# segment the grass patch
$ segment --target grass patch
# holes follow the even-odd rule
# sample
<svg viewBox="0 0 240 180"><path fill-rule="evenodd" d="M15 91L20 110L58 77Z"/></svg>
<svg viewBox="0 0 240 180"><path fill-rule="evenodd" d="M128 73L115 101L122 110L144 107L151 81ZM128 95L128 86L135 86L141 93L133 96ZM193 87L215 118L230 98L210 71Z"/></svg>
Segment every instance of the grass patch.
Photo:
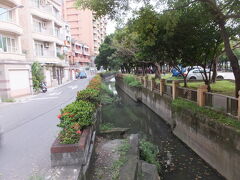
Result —
<svg viewBox="0 0 240 180"><path fill-rule="evenodd" d="M109 123L104 123L106 124L101 124L100 126L100 130L103 131L107 131L112 129L113 128L114 128L113 124Z"/></svg>
<svg viewBox="0 0 240 180"><path fill-rule="evenodd" d="M127 161L126 154L129 150L130 146L128 139L124 140L120 147L116 150L120 153L120 157L119 160L115 161L112 166L112 180L117 180L119 179L120 169Z"/></svg>
<svg viewBox="0 0 240 180"><path fill-rule="evenodd" d="M226 95L231 96L235 96L235 84L232 82L227 80L223 80L221 81L216 81L216 83L212 83L211 86L211 88L212 92ZM204 85L204 82L188 82L188 87L190 88L197 89L199 86ZM182 86L185 84L181 83L179 84Z"/></svg>
<svg viewBox="0 0 240 180"><path fill-rule="evenodd" d="M157 166L158 172L162 171L161 170L161 167L160 162L159 162L157 157L159 153L158 147L150 142L145 140L146 139L142 139L139 144L140 154L140 159L141 159L151 164L153 164Z"/></svg>
<svg viewBox="0 0 240 180"><path fill-rule="evenodd" d="M240 132L240 121L236 119L221 113L205 107L200 107L196 104L192 102L178 98L173 101L172 102L172 106L178 111L183 111L186 109L190 110L195 113L197 113L204 116L216 121L225 125L235 128Z"/></svg>
<svg viewBox="0 0 240 180"><path fill-rule="evenodd" d="M142 86L141 82L136 79L134 75L125 75L123 78L124 83L128 84L130 87L141 87Z"/></svg>
<svg viewBox="0 0 240 180"><path fill-rule="evenodd" d="M15 99L9 98L7 99L3 99L2 103L3 102L10 102L8 103L12 102L15 102Z"/></svg>

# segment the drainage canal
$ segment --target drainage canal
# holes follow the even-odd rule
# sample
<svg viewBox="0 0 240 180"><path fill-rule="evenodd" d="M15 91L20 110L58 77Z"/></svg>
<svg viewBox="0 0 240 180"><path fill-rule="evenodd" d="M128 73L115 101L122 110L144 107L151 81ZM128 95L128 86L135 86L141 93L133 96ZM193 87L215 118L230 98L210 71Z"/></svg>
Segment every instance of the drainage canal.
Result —
<svg viewBox="0 0 240 180"><path fill-rule="evenodd" d="M141 137L145 137L152 142L158 146L160 151L159 160L162 165L162 174L161 176L163 180L222 180L224 179L217 171L212 168L195 153L188 147L177 138L171 131L171 127L165 123L163 119L162 119L142 103L136 103L127 95L123 91L117 87L115 87L115 82L107 82L109 89L113 91L119 98L119 100L112 104L108 105L104 105L102 109L104 123L112 123L115 127L130 128L129 134L135 133L139 133Z"/></svg>

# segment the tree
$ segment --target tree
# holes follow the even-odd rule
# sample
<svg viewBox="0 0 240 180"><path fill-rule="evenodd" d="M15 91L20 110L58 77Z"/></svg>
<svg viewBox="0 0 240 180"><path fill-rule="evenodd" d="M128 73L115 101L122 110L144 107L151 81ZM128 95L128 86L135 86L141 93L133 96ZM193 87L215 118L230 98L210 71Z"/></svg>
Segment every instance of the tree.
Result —
<svg viewBox="0 0 240 180"><path fill-rule="evenodd" d="M34 62L31 67L32 71L32 75L33 85L34 90L37 91L40 89L40 85L42 81L43 83L44 77L43 70L41 66L38 62Z"/></svg>
<svg viewBox="0 0 240 180"><path fill-rule="evenodd" d="M240 69L239 62L237 57L234 53L232 47L230 43L231 39L236 38L236 33L238 33L240 25L239 26L240 14L240 0L168 0L169 4L170 10L174 10L183 9L187 7L191 7L194 4L199 2L207 6L209 12L211 13L212 17L215 22L219 27L219 32L221 33L221 37L223 41L226 54L231 63L231 65L235 78L235 93L237 98L240 90ZM112 19L117 13L117 9L122 8L127 9L128 5L127 0L101 0L101 6L96 2L99 0L77 0L77 7L88 8L98 13L96 15L104 15L109 14ZM204 17L204 14L200 15ZM85 2L88 1L88 3ZM158 0L161 1L163 0Z"/></svg>
<svg viewBox="0 0 240 180"><path fill-rule="evenodd" d="M99 49L99 53L100 52L98 56L96 57L95 62L97 66L98 69L100 69L102 65L104 69L110 69L113 67L110 64L111 60L110 62L109 57L111 57L114 53L116 50L112 45L112 41L113 35L111 35L106 37L103 44L102 43Z"/></svg>

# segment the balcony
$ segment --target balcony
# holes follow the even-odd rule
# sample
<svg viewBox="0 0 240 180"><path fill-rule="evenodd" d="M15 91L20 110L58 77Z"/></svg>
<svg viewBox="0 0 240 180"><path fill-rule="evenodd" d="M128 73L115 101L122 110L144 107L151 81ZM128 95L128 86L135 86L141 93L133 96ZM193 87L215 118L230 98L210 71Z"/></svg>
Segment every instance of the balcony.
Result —
<svg viewBox="0 0 240 180"><path fill-rule="evenodd" d="M53 21L58 25L62 27L63 27L65 23L61 17L60 14L53 13L53 7L52 5L48 5L44 6L38 5L34 3L32 3L31 14L32 14L43 19L44 19L48 20Z"/></svg>
<svg viewBox="0 0 240 180"><path fill-rule="evenodd" d="M23 29L18 25L14 22L12 21L4 21L0 20L0 31L3 31L8 33L9 32L19 35L23 34Z"/></svg>
<svg viewBox="0 0 240 180"><path fill-rule="evenodd" d="M0 52L0 61L6 60L9 61L9 60L16 61L16 60L19 61L25 61L26 59L26 58L24 54L17 53L16 51L16 53L10 52Z"/></svg>

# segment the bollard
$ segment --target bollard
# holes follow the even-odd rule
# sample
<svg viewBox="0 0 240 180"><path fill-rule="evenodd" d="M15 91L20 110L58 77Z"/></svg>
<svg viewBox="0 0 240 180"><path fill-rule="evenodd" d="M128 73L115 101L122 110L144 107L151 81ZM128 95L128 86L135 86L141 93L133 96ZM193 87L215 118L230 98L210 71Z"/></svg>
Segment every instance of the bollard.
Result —
<svg viewBox="0 0 240 180"><path fill-rule="evenodd" d="M207 85L203 85L201 86L197 89L197 103L200 107L205 106L205 92L209 91L207 89Z"/></svg>

